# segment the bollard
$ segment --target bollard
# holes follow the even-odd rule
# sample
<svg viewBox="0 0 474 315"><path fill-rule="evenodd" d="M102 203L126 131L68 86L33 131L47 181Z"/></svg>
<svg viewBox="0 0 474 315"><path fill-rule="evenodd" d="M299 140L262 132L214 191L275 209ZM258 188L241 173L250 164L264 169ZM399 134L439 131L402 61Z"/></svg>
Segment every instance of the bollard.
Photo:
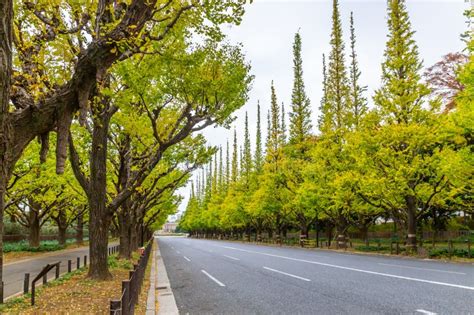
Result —
<svg viewBox="0 0 474 315"><path fill-rule="evenodd" d="M471 242L469 238L467 241L467 248L468 254L468 258L471 258Z"/></svg>
<svg viewBox="0 0 474 315"><path fill-rule="evenodd" d="M76 264L76 269L79 269L80 267L80 257L77 257L76 261L77 259Z"/></svg>
<svg viewBox="0 0 474 315"><path fill-rule="evenodd" d="M0 304L3 304L4 302L4 283L2 280L0 283Z"/></svg>
<svg viewBox="0 0 474 315"><path fill-rule="evenodd" d="M87 264L87 255L85 255L84 258L84 265L86 268Z"/></svg>
<svg viewBox="0 0 474 315"><path fill-rule="evenodd" d="M72 261L70 260L68 260L68 272L69 274L72 270Z"/></svg>
<svg viewBox="0 0 474 315"><path fill-rule="evenodd" d="M47 274L44 274L42 280L43 278L43 284L46 284L47 282Z"/></svg>
<svg viewBox="0 0 474 315"><path fill-rule="evenodd" d="M29 285L30 273L25 273L24 282L24 294L27 294L29 291Z"/></svg>
<svg viewBox="0 0 474 315"><path fill-rule="evenodd" d="M55 279L58 279L60 275L60 262L56 265L55 270Z"/></svg>
<svg viewBox="0 0 474 315"><path fill-rule="evenodd" d="M448 250L450 260L452 258L453 250L453 245L452 240L449 240L448 243Z"/></svg>

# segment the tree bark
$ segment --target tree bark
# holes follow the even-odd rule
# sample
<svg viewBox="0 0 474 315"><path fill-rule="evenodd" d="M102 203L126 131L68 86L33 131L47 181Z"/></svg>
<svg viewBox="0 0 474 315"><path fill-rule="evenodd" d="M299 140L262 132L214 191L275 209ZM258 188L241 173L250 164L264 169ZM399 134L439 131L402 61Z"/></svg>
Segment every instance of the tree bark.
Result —
<svg viewBox="0 0 474 315"><path fill-rule="evenodd" d="M0 303L3 303L3 221L5 206L5 199L6 191L11 172L13 162L10 161L8 152L10 151L9 144L10 132L11 126L8 120L9 112L10 88L12 68L12 29L13 7L12 0L2 0L0 3Z"/></svg>
<svg viewBox="0 0 474 315"><path fill-rule="evenodd" d="M130 242L131 234L131 227L130 216L123 205L121 211L118 212L118 216L120 235L119 256L122 258L129 259L131 256L131 246Z"/></svg>
<svg viewBox="0 0 474 315"><path fill-rule="evenodd" d="M59 245L64 246L66 245L66 236L68 224L66 214L67 213L63 210L59 210L58 219L57 217L58 233L58 241Z"/></svg>
<svg viewBox="0 0 474 315"><path fill-rule="evenodd" d="M417 224L416 215L416 205L415 198L412 196L407 196L405 198L407 210L407 246L410 251L416 251L417 247L416 228Z"/></svg>
<svg viewBox="0 0 474 315"><path fill-rule="evenodd" d="M84 233L83 214L81 214L83 213L79 214L77 218L76 233L76 243L79 245L83 245Z"/></svg>
<svg viewBox="0 0 474 315"><path fill-rule="evenodd" d="M92 135L92 141L90 161L90 177L88 198L90 214L89 227L90 260L89 277L96 279L110 279L111 275L108 269L107 257L108 253L108 232L112 217L108 211L107 204L107 156L108 134L111 114L107 99L96 107L93 130ZM103 107L101 111L98 107Z"/></svg>
<svg viewBox="0 0 474 315"><path fill-rule="evenodd" d="M40 220L38 216L38 212L31 209L30 208L29 217L29 246L33 248L36 248L40 246Z"/></svg>

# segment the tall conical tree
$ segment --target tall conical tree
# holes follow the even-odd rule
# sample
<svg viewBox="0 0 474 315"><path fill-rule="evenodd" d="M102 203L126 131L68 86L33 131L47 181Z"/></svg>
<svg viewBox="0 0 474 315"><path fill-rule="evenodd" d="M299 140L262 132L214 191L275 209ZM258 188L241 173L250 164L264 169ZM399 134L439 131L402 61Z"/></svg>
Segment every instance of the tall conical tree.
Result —
<svg viewBox="0 0 474 315"><path fill-rule="evenodd" d="M385 120L390 123L406 124L417 120L423 103L419 101L430 92L425 85L421 83L419 72L422 68L422 64L419 59L418 48L413 38L414 33L411 29L411 25L404 0L390 0L388 8L388 25L389 33L384 55L385 59L382 65L382 87L376 91L374 99L375 104Z"/></svg>
<svg viewBox="0 0 474 315"><path fill-rule="evenodd" d="M349 82L345 63L344 46L341 23L338 5L338 0L333 0L332 29L330 44L331 44L331 51L329 57L328 73L326 86L327 90L326 102L323 107L323 122L324 120L323 132L341 130L345 127L347 118L349 95Z"/></svg>
<svg viewBox="0 0 474 315"><path fill-rule="evenodd" d="M255 168L258 174L259 173L260 173L262 169L263 163L262 141L261 134L261 120L260 105L258 101L257 108L257 122L256 139L255 160Z"/></svg>
<svg viewBox="0 0 474 315"><path fill-rule="evenodd" d="M237 181L238 175L238 151L237 136L235 128L234 131L234 139L233 148L232 167L231 182L234 183Z"/></svg>
<svg viewBox="0 0 474 315"><path fill-rule="evenodd" d="M320 131L323 131L324 127L325 126L330 124L330 117L331 116L323 114L328 110L326 109L327 103L327 76L326 57L324 53L322 56L323 74L322 91L323 93L320 104L320 113L321 113L318 119L318 126Z"/></svg>
<svg viewBox="0 0 474 315"><path fill-rule="evenodd" d="M223 163L223 151L222 146L219 146L219 161L218 180L218 189L219 193L221 193L225 192L224 174Z"/></svg>
<svg viewBox="0 0 474 315"><path fill-rule="evenodd" d="M279 110L280 111L277 100L275 89L272 80L271 89L271 113L270 130L269 143L267 155L277 152L282 145L282 136L280 116Z"/></svg>
<svg viewBox="0 0 474 315"><path fill-rule="evenodd" d="M266 154L267 156L270 148L271 142L271 140L270 142L271 134L271 117L270 110L268 110L267 113L267 127L266 142L266 146L265 144L266 150Z"/></svg>
<svg viewBox="0 0 474 315"><path fill-rule="evenodd" d="M218 163L217 152L216 152L213 157L214 167L212 179L212 194L216 194L218 190L218 182L219 178L218 177Z"/></svg>
<svg viewBox="0 0 474 315"><path fill-rule="evenodd" d="M311 114L310 101L306 94L303 76L303 72L301 52L302 46L300 33L298 32L294 36L293 51L293 68L294 76L290 117L290 143L300 143L310 134L312 126L311 125Z"/></svg>
<svg viewBox="0 0 474 315"><path fill-rule="evenodd" d="M350 19L350 34L351 48L350 61L351 61L349 70L350 76L350 124L353 129L357 129L359 125L360 121L362 117L367 111L367 100L364 94L367 89L367 86L361 86L359 82L361 74L358 64L356 50L355 52L356 39L354 23L353 12L351 12Z"/></svg>
<svg viewBox="0 0 474 315"><path fill-rule="evenodd" d="M227 139L226 146L226 169L225 174L226 190L228 189L231 178L230 158L230 151L229 146L229 142Z"/></svg>
<svg viewBox="0 0 474 315"><path fill-rule="evenodd" d="M248 115L246 111L245 120L245 129L244 142L243 155L243 159L242 172L244 177L247 185L250 178L250 174L252 170L252 162L251 145L249 132L248 119Z"/></svg>
<svg viewBox="0 0 474 315"><path fill-rule="evenodd" d="M284 104L282 101L281 110L281 127L280 125L281 131L281 143L284 144L286 143L286 126L285 109Z"/></svg>

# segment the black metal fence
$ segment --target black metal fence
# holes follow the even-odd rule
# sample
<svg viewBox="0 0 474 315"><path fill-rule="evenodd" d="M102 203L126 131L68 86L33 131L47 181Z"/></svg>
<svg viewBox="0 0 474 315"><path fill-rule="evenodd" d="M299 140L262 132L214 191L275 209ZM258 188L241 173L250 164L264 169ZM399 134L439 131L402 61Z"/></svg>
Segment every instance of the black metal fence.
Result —
<svg viewBox="0 0 474 315"><path fill-rule="evenodd" d="M140 256L137 264L134 264L133 270L130 271L128 280L122 280L122 294L120 299L110 301L110 315L129 315L134 314L135 309L141 290L145 273L152 247L153 243L153 237L148 243L144 250Z"/></svg>
<svg viewBox="0 0 474 315"><path fill-rule="evenodd" d="M54 267L55 271L55 279L58 279L60 276L60 269L61 261L51 264L47 264L31 281L31 305L35 305L35 294L36 282L42 279L42 284L47 284L48 280L48 274ZM30 290L30 273L25 273L24 277L23 292L24 294L28 294ZM117 253L119 250L119 245L109 246L108 253L109 255ZM73 260L69 259L67 262L67 273L73 272ZM76 267L75 271L81 268L81 256L77 257L75 263ZM85 267L87 266L88 256L84 254L82 262L82 266Z"/></svg>

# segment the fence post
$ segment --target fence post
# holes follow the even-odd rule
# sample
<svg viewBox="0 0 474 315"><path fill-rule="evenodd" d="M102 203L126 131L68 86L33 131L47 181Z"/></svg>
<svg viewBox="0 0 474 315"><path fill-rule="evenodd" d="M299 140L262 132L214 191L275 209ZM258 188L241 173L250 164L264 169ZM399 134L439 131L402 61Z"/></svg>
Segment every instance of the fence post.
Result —
<svg viewBox="0 0 474 315"><path fill-rule="evenodd" d="M79 269L80 267L80 257L77 257L76 261L77 259L76 265L76 269Z"/></svg>
<svg viewBox="0 0 474 315"><path fill-rule="evenodd" d="M56 264L55 273L55 279L58 279L60 275L60 262L58 262L57 266Z"/></svg>
<svg viewBox="0 0 474 315"><path fill-rule="evenodd" d="M43 284L46 284L47 282L47 273L45 273L42 278L43 280Z"/></svg>
<svg viewBox="0 0 474 315"><path fill-rule="evenodd" d="M123 294L122 307L121 314L124 315L129 315L131 301L130 300L130 280L123 280L122 283L122 290Z"/></svg>
<svg viewBox="0 0 474 315"><path fill-rule="evenodd" d="M29 290L29 285L30 273L25 273L24 282L24 294L27 294Z"/></svg>
<svg viewBox="0 0 474 315"><path fill-rule="evenodd" d="M471 241L469 238L467 241L468 257L469 258L471 258Z"/></svg>
<svg viewBox="0 0 474 315"><path fill-rule="evenodd" d="M120 311L121 307L121 301L119 300L111 300L110 303L110 315L116 315L117 312Z"/></svg>
<svg viewBox="0 0 474 315"><path fill-rule="evenodd" d="M87 255L85 255L84 258L84 266L87 266Z"/></svg>
<svg viewBox="0 0 474 315"><path fill-rule="evenodd" d="M70 260L68 260L68 272L69 274L72 270L72 261Z"/></svg>

